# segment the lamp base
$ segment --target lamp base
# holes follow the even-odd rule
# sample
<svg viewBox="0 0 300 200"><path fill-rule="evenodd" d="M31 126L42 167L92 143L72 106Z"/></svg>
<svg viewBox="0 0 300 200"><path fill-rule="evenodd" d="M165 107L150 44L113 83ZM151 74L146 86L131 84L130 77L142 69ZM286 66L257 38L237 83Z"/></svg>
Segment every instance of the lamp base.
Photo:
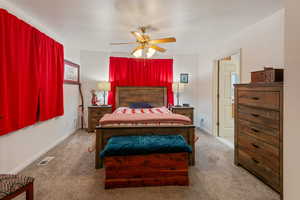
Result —
<svg viewBox="0 0 300 200"><path fill-rule="evenodd" d="M176 105L173 107L182 107L182 105Z"/></svg>

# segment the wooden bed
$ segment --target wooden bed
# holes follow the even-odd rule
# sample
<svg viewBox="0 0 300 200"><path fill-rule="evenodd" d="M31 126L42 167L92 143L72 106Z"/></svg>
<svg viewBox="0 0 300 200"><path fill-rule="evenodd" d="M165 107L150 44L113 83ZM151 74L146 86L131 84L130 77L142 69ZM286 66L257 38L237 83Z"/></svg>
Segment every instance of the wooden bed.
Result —
<svg viewBox="0 0 300 200"><path fill-rule="evenodd" d="M100 126L96 127L96 141L95 164L95 168L98 169L103 167L103 160L99 158L99 154L103 149L107 143L108 139L113 136L130 135L139 135L164 134L162 135L171 134L179 134L183 136L187 142L192 147L193 151L189 156L189 164L194 166L195 162L195 148L194 144L195 134L195 125L173 125L171 126L144 126L130 127L122 126L102 127ZM146 102L156 107L167 106L167 91L166 87L116 87L116 107L128 107L131 103L140 102Z"/></svg>

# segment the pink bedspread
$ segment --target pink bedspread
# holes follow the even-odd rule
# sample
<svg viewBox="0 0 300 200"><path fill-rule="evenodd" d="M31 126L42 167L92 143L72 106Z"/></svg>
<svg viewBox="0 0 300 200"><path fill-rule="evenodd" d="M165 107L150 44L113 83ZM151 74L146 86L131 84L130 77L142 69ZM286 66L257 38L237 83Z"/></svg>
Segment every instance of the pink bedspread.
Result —
<svg viewBox="0 0 300 200"><path fill-rule="evenodd" d="M102 117L100 121L100 125L121 124L151 124L170 123L186 125L191 124L191 120L187 117L182 115L170 113L145 113L127 114L117 113L113 113L111 114L107 114Z"/></svg>

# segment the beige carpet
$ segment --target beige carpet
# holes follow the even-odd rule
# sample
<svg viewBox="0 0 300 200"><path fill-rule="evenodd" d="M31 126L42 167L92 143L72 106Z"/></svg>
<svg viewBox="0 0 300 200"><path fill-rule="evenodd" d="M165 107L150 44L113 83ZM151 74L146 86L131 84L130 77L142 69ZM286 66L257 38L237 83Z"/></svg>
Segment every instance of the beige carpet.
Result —
<svg viewBox="0 0 300 200"><path fill-rule="evenodd" d="M52 150L48 152L45 156L55 156L55 159L50 162L47 166L37 166L35 162L21 173L22 174L35 177L35 199L38 200L136 200L161 200L165 199L176 200L182 200L186 199L195 200L279 200L279 195L267 186L243 169L235 166L233 163L233 150L221 143L212 136L199 132L200 138L196 146L196 166L190 168L190 187L185 187L171 186L118 189L108 190L103 189L104 172L103 169L97 170L94 169L94 154L87 153L87 149L91 142L91 137L85 131L79 131ZM17 199L25 199L24 195Z"/></svg>

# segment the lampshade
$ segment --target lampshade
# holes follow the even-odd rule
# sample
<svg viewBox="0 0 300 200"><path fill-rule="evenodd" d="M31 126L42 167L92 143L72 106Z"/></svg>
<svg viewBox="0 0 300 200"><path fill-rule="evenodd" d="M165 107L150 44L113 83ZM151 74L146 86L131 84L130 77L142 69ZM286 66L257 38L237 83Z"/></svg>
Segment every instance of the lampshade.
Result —
<svg viewBox="0 0 300 200"><path fill-rule="evenodd" d="M178 82L173 82L172 86L173 92L177 92L175 93L179 92L179 93L184 91L184 88L185 84Z"/></svg>
<svg viewBox="0 0 300 200"><path fill-rule="evenodd" d="M141 57L143 53L143 50L141 49L138 50L133 53L133 55L136 57Z"/></svg>
<svg viewBox="0 0 300 200"><path fill-rule="evenodd" d="M98 87L99 91L110 91L111 90L111 86L110 82L106 81L101 81L98 83Z"/></svg>
<svg viewBox="0 0 300 200"><path fill-rule="evenodd" d="M147 58L150 58L155 54L156 50L152 48L148 48L147 53Z"/></svg>

